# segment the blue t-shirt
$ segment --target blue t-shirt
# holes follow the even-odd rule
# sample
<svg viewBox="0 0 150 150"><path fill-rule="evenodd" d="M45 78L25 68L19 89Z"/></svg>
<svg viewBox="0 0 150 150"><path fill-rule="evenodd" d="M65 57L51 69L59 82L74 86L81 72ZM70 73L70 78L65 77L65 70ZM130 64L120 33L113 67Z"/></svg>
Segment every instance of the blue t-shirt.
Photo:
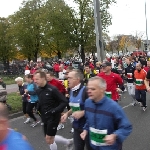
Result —
<svg viewBox="0 0 150 150"><path fill-rule="evenodd" d="M23 139L23 135L13 130L9 129L9 132L5 140L3 140L0 144L0 150L33 150L33 149L29 143L25 140Z"/></svg>

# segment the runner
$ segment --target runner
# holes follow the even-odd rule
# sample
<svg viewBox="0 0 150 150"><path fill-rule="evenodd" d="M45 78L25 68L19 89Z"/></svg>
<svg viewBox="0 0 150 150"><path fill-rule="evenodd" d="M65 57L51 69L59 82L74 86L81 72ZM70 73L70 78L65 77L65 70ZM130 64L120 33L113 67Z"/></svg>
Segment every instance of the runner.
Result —
<svg viewBox="0 0 150 150"><path fill-rule="evenodd" d="M135 68L132 64L131 61L132 63L132 58L131 57L127 57L126 59L127 67L125 69L125 74L127 78L127 86L129 95L132 97L132 106L135 106L136 105L135 92L135 87L134 82L135 78L134 80L134 74Z"/></svg>
<svg viewBox="0 0 150 150"><path fill-rule="evenodd" d="M121 85L123 84L123 80L122 79L118 74L111 72L112 64L110 62L106 61L106 62L102 64L103 70L104 71L97 75L100 77L104 79L105 80L107 84L107 88L105 92L106 95L111 98L115 101L118 102L119 98L119 95L117 90L120 84Z"/></svg>
<svg viewBox="0 0 150 150"><path fill-rule="evenodd" d="M65 97L58 91L56 87L52 86L51 85L47 83L46 77L46 73L42 71L36 71L34 75L34 79L39 88L37 91L37 92L39 99L39 104L38 109L41 114L41 117L44 124L44 132L46 141L50 146L50 150L57 150L57 146L55 142L61 142L65 143L68 150L72 150L73 142L73 140L71 139L66 139L60 136L55 136L57 132L57 128L60 121L61 115L61 114L66 106L67 105L67 101Z"/></svg>
<svg viewBox="0 0 150 150"><path fill-rule="evenodd" d="M88 85L87 87L88 91L89 99L85 101L85 110L86 124L84 130L81 134L81 138L84 140L87 134L89 133L90 137L90 142L93 149L94 150L122 150L122 144L123 142L131 132L132 131L132 127L129 121L120 106L109 98L105 96L105 91L107 86L105 80L99 77L94 77L89 79Z"/></svg>
<svg viewBox="0 0 150 150"><path fill-rule="evenodd" d="M143 66L139 63L136 64L136 69L134 73L135 81L135 86L136 84L135 89L135 95L136 99L140 105L142 108L143 106L143 111L146 111L147 107L146 102L146 87L144 83L144 79L146 78L146 71L140 67L142 67Z"/></svg>
<svg viewBox="0 0 150 150"><path fill-rule="evenodd" d="M33 149L30 144L26 141L24 136L18 132L15 131L11 129L9 129L9 125L8 114L6 106L1 103L0 104L0 150L33 150Z"/></svg>
<svg viewBox="0 0 150 150"><path fill-rule="evenodd" d="M25 76L25 79L28 84L27 85L27 89L24 90L25 93L24 94L25 98L26 96L28 101L27 108L27 112L26 110L27 114L35 121L31 124L31 127L33 127L37 126L38 123L40 123L40 120L37 119L33 113L33 107L34 109L36 102L37 104L38 98L38 97L36 93L37 87L33 81L33 76L29 74ZM26 122L27 124L30 120L27 122Z"/></svg>
<svg viewBox="0 0 150 150"><path fill-rule="evenodd" d="M83 127L85 123L84 110L84 104L86 99L88 98L85 86L84 87L81 83L83 79L83 74L79 71L81 70L74 70L68 74L68 76L69 88L71 89L70 94L70 103L71 109L62 116L61 119L62 122L66 122L67 119L71 114L74 119L73 123L74 133L73 135L74 141L75 150L84 150L86 143L86 148L87 150L91 150L91 148L89 144L89 138L87 137L85 141L81 139L80 135L83 130Z"/></svg>
<svg viewBox="0 0 150 150"><path fill-rule="evenodd" d="M25 83L24 85L23 78L19 77L18 76L15 80L15 81L18 85L19 91L20 96L21 94L22 100L22 107L25 118L26 116L26 121L24 122L25 124L30 122L30 118L28 114L27 113L27 108L28 102L27 97L25 93L25 89L27 89L27 85Z"/></svg>

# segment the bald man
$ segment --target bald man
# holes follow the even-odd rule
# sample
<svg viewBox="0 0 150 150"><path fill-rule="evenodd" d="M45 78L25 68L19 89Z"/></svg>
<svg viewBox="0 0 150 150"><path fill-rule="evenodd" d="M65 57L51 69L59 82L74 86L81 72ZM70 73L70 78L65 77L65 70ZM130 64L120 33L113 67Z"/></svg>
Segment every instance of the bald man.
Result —
<svg viewBox="0 0 150 150"><path fill-rule="evenodd" d="M141 63L137 63L136 65L136 69L134 73L135 83L135 97L138 102L143 109L144 112L147 108L146 101L146 87L144 83L144 81L146 77L146 72L143 68L142 70L142 66Z"/></svg>
<svg viewBox="0 0 150 150"><path fill-rule="evenodd" d="M0 103L0 150L33 150L33 149L30 145L25 139L23 135L11 129L9 129L9 127L8 114L7 109L4 104Z"/></svg>

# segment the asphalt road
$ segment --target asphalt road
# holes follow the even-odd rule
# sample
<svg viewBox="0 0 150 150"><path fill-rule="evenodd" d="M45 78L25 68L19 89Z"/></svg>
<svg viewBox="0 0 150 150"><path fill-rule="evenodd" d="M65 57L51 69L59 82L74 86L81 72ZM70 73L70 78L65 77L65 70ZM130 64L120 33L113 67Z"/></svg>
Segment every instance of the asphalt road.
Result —
<svg viewBox="0 0 150 150"><path fill-rule="evenodd" d="M150 94L147 94L147 103L148 107L146 111L145 112L141 109L139 105L135 106L128 105L131 103L131 99L126 92L126 93L123 94L122 99L119 103L124 109L125 112L131 122L133 126L133 131L130 136L126 139L123 145L123 150L150 150ZM21 117L14 119L10 120L11 127L16 130L20 132L26 136L31 144L32 144L35 150L49 150L49 148L44 139L43 131L42 130L42 126L39 124L37 127L33 128L28 124L23 124L24 120L23 117ZM71 128L69 121L65 124L65 128L57 132L58 135L61 135L67 138L72 138L72 134L70 133L69 132ZM63 145L59 144L58 145L58 150L65 150L65 148Z"/></svg>

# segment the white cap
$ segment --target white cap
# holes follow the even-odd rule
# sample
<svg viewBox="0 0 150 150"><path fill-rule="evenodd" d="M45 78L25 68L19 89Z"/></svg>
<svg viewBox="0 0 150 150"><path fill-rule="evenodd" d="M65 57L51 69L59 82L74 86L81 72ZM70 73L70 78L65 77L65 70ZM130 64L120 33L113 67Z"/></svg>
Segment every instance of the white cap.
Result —
<svg viewBox="0 0 150 150"><path fill-rule="evenodd" d="M17 77L15 80L15 82L20 81L24 82L23 81L23 78L21 77Z"/></svg>

